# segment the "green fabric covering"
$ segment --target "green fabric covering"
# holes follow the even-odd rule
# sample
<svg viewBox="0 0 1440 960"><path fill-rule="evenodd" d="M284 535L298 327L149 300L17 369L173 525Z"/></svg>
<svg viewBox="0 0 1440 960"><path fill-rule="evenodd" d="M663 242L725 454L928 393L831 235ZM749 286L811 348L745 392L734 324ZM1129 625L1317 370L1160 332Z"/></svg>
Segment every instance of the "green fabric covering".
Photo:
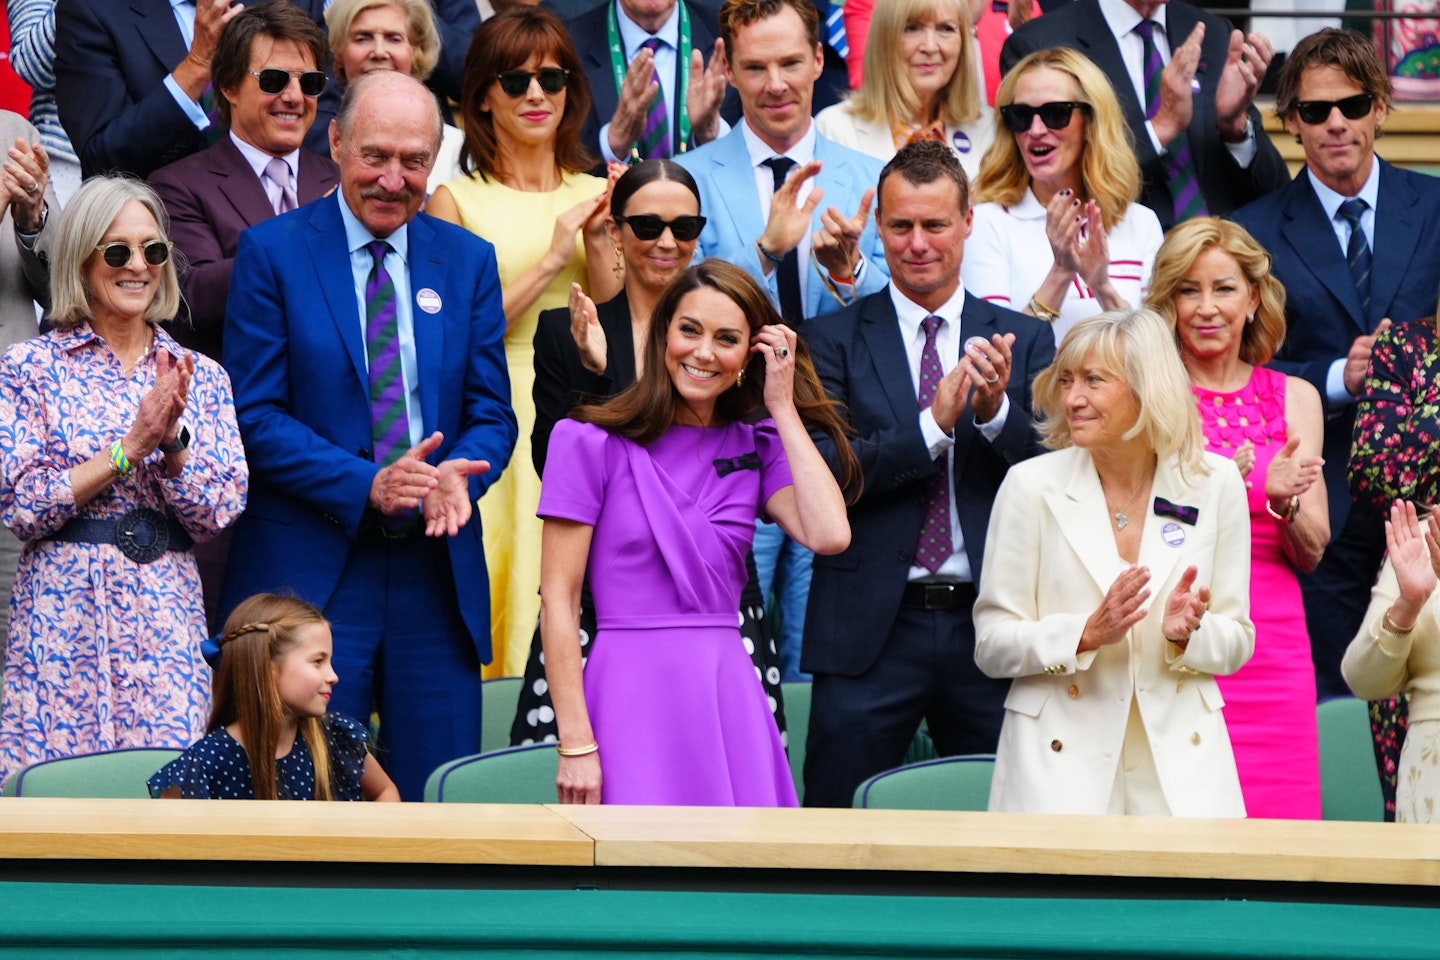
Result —
<svg viewBox="0 0 1440 960"><path fill-rule="evenodd" d="M166 886L0 883L0 957L55 958L205 957L209 960L337 956L454 957L482 951L486 959L636 955L672 957L1061 957L1278 957L1320 960L1373 956L1434 956L1436 909L1279 902L805 895L677 892L231 888Z"/></svg>

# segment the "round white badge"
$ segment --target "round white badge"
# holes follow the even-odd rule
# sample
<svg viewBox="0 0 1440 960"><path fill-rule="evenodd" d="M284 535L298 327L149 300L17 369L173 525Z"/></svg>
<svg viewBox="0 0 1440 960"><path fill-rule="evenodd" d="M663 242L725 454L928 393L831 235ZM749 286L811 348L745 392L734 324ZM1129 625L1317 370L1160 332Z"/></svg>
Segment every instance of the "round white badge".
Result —
<svg viewBox="0 0 1440 960"><path fill-rule="evenodd" d="M967 134L957 129L952 135L952 141L953 147L958 153L967 154L971 151L972 143Z"/></svg>
<svg viewBox="0 0 1440 960"><path fill-rule="evenodd" d="M1178 523L1174 522L1167 522L1162 527L1161 532L1161 536L1165 543L1172 547L1179 547L1185 543L1186 536L1182 526Z"/></svg>
<svg viewBox="0 0 1440 960"><path fill-rule="evenodd" d="M436 314L441 310L442 302L438 292L428 287L420 290L416 295L416 302L420 309L429 314Z"/></svg>

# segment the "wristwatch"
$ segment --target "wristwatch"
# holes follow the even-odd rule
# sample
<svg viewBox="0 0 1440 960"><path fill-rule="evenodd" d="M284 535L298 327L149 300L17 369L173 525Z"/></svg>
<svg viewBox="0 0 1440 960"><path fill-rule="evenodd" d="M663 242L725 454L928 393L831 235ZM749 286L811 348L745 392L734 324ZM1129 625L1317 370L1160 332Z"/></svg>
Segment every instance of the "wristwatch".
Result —
<svg viewBox="0 0 1440 960"><path fill-rule="evenodd" d="M158 448L163 454L173 454L185 451L189 447L191 436L188 427L182 424L176 439L173 443L159 443Z"/></svg>

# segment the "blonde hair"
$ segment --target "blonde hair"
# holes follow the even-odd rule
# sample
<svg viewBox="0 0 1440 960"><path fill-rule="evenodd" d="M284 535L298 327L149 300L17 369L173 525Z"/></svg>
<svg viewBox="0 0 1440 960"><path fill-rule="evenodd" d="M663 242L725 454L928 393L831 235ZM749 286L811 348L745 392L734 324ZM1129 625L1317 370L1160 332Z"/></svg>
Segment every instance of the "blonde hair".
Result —
<svg viewBox="0 0 1440 960"><path fill-rule="evenodd" d="M431 7L427 0L334 0L324 12L331 51L334 57L334 73L343 84L355 78L347 78L343 72L342 51L349 41L349 33L354 20L360 13L373 8L392 6L402 8L406 13L408 36L413 52L410 76L422 81L427 80L438 62L442 43Z"/></svg>
<svg viewBox="0 0 1440 960"><path fill-rule="evenodd" d="M220 642L220 661L215 673L212 710L207 732L235 723L239 726L253 781L255 799L278 799L275 750L287 711L276 685L272 664L299 643L298 628L316 624L328 626L328 622L317 608L295 597L264 593L244 599L228 617ZM316 800L330 800L333 795L330 758L321 717L296 718L297 736L303 736L313 760Z"/></svg>
<svg viewBox="0 0 1440 960"><path fill-rule="evenodd" d="M1239 266L1247 283L1258 289L1259 301L1253 321L1245 324L1239 348L1239 359L1254 365L1264 365L1271 360L1286 335L1285 289L1271 271L1272 257L1242 226L1234 222L1208 216L1190 219L1172 228L1166 237L1154 261L1146 305L1162 316L1178 339L1175 297L1180 284L1200 256L1210 249L1218 249L1232 258Z"/></svg>
<svg viewBox="0 0 1440 960"><path fill-rule="evenodd" d="M1203 461L1204 436L1187 375L1166 322L1153 310L1143 309L1110 311L1080 321L1068 331L1057 350L1053 363L1036 377L1033 386L1034 407L1042 414L1039 426L1044 444L1054 450L1073 446L1069 419L1063 407L1061 377L1080 372L1089 363L1125 382L1138 403L1140 412L1134 425L1122 437L1126 440L1142 437L1162 461L1176 457L1183 472L1209 473Z"/></svg>
<svg viewBox="0 0 1440 960"><path fill-rule="evenodd" d="M864 59L864 83L848 97L849 110L856 116L873 123L888 123L893 119L909 121L921 107L920 97L914 90L898 52L907 24L923 18L952 15L959 24L961 42L954 73L939 94L939 116L948 126L969 122L980 116L980 93L972 59L972 27L967 0L886 0L876 5L870 24Z"/></svg>
<svg viewBox="0 0 1440 960"><path fill-rule="evenodd" d="M54 245L51 273L52 326L63 331L91 319L91 303L85 275L87 261L100 255L97 248L124 206L131 200L139 201L156 221L156 239L168 241L168 219L163 204L156 193L142 181L126 175L105 175L88 178L72 197L63 212ZM143 316L148 323L174 318L181 302L176 265L179 250L172 248L170 258L159 268L156 292Z"/></svg>
<svg viewBox="0 0 1440 960"><path fill-rule="evenodd" d="M1011 207L1019 202L1032 182L1014 134L1004 124L999 108L1013 104L1018 80L1033 69L1048 68L1069 75L1077 88L1075 99L1089 105L1080 164L1081 188L1086 198L1094 200L1101 212L1104 229L1108 233L1122 219L1129 204L1139 199L1143 180L1134 153L1133 139L1110 81L1091 60L1068 47L1058 47L1032 52L1017 63L1004 77L995 100L996 136L981 162L976 202L994 202Z"/></svg>

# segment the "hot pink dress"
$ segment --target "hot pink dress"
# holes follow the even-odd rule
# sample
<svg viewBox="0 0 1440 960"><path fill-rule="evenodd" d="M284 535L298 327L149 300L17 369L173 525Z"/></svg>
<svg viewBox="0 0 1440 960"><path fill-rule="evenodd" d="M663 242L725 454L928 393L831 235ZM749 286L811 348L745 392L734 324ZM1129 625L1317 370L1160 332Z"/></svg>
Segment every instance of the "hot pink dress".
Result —
<svg viewBox="0 0 1440 960"><path fill-rule="evenodd" d="M1216 677L1225 700L1224 715L1233 747L1248 817L1318 819L1321 813L1316 716L1316 684L1300 591L1295 571L1281 552L1279 524L1265 509L1264 479L1271 460L1287 441L1284 374L1256 366L1248 383L1239 391L1223 394L1192 385L1210 451L1232 458L1247 438L1255 445L1255 463L1246 480L1252 528L1251 616L1256 626L1255 654L1235 675Z"/></svg>

